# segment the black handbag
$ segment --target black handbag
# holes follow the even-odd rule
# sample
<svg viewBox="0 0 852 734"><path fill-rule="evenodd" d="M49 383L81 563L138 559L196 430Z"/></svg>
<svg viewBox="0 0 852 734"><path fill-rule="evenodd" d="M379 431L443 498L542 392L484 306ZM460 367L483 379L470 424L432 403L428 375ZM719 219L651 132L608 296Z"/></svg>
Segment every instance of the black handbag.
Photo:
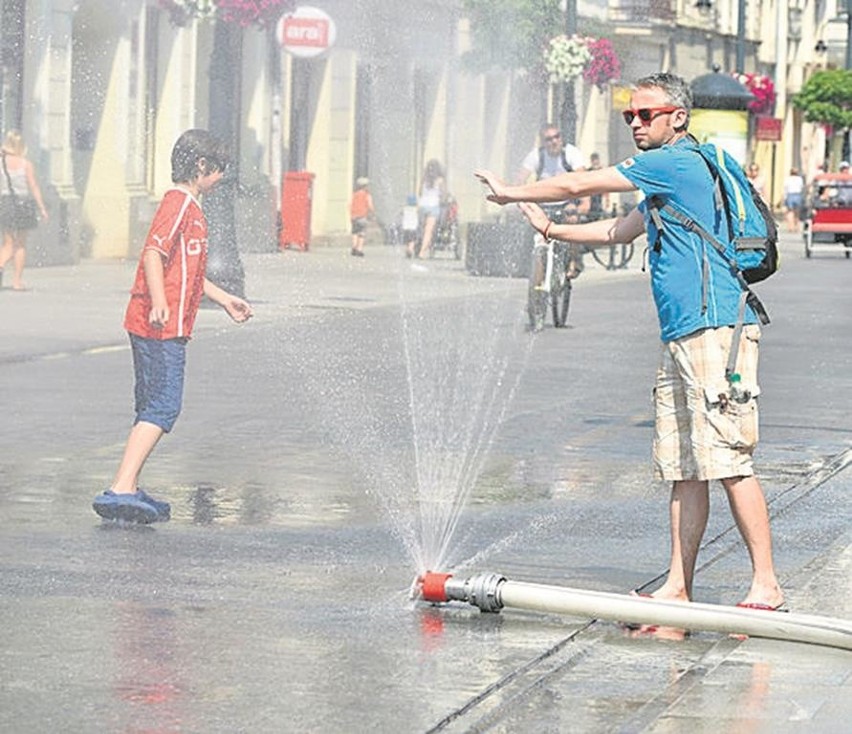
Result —
<svg viewBox="0 0 852 734"><path fill-rule="evenodd" d="M5 151L2 155L2 166L7 182L9 193L0 196L0 226L6 230L18 231L32 229L38 225L39 215L36 201L31 197L20 197L14 191L10 175L6 163Z"/></svg>

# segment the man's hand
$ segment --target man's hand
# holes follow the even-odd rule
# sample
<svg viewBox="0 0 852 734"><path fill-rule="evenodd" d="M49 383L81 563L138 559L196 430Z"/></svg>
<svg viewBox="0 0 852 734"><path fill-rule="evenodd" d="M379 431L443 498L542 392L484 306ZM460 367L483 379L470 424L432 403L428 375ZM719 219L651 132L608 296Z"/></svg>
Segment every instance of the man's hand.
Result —
<svg viewBox="0 0 852 734"><path fill-rule="evenodd" d="M541 207L536 204L527 202L519 202L518 207L531 225L538 233L543 233L550 221Z"/></svg>
<svg viewBox="0 0 852 734"><path fill-rule="evenodd" d="M493 172L482 169L478 169L474 171L474 176L490 188L492 193L486 197L488 200L501 205L509 204L514 200L506 195L507 185L498 177Z"/></svg>
<svg viewBox="0 0 852 734"><path fill-rule="evenodd" d="M253 316L253 310L248 302L236 296L230 296L221 304L228 314L235 322L240 323L245 322Z"/></svg>

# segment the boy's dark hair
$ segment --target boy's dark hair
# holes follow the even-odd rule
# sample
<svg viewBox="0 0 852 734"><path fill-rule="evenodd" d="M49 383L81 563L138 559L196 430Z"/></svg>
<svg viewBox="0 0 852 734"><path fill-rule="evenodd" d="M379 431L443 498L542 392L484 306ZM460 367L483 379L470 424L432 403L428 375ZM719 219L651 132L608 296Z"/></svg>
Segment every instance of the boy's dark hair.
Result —
<svg viewBox="0 0 852 734"><path fill-rule="evenodd" d="M201 175L205 175L217 171L223 171L229 162L230 156L226 146L219 140L206 130L200 129L191 129L186 131L179 137L174 146L171 155L172 177L173 183L189 182ZM198 165L203 161L203 165Z"/></svg>

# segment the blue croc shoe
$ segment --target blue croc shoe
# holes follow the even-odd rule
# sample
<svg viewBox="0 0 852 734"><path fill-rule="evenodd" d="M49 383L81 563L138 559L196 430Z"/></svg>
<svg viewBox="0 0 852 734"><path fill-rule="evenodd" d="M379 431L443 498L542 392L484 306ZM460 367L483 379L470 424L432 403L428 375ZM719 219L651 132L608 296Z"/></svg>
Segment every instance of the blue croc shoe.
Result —
<svg viewBox="0 0 852 734"><path fill-rule="evenodd" d="M129 494L117 494L111 490L107 490L96 496L92 504L93 509L98 515L107 520L144 524L149 524L157 521L159 517L157 509L139 496L140 492Z"/></svg>
<svg viewBox="0 0 852 734"><path fill-rule="evenodd" d="M170 520L170 504L167 502L155 499L141 489L137 489L135 496L153 507L157 513L157 517L155 521L160 522L164 522Z"/></svg>

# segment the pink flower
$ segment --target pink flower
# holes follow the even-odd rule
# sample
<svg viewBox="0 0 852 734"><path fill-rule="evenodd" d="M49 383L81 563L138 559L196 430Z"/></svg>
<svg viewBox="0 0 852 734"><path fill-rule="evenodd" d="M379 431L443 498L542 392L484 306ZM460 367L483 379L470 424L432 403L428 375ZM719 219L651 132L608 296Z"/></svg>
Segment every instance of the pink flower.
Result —
<svg viewBox="0 0 852 734"><path fill-rule="evenodd" d="M584 79L588 82L595 84L599 90L603 91L604 86L610 82L619 79L621 73L620 62L609 39L602 38L598 39L590 39L587 45L592 57L583 72Z"/></svg>
<svg viewBox="0 0 852 734"><path fill-rule="evenodd" d="M749 104L749 110L757 114L769 114L773 111L776 98L774 84L771 78L767 76L754 73L739 74L733 73L732 76L745 86L754 96L755 99Z"/></svg>
<svg viewBox="0 0 852 734"><path fill-rule="evenodd" d="M276 22L283 13L292 10L295 5L295 0L158 0L158 6L170 13L170 20L176 25L183 25L193 18L209 18L215 16L226 22L232 22L244 27L254 24L264 27Z"/></svg>
<svg viewBox="0 0 852 734"><path fill-rule="evenodd" d="M294 0L215 0L220 12L222 19L228 22L234 22L244 27L253 24L264 26L276 21L284 12L293 8Z"/></svg>

